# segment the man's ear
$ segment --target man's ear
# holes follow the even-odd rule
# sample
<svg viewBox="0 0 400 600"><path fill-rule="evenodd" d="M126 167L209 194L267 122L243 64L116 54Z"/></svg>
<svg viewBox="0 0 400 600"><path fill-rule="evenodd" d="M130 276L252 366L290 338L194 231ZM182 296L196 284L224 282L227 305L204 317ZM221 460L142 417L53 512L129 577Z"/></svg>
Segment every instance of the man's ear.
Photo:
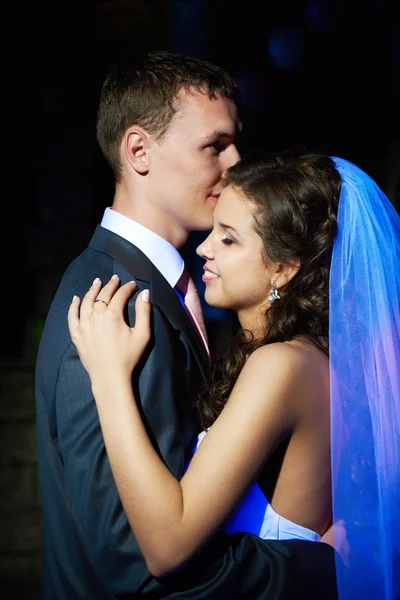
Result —
<svg viewBox="0 0 400 600"><path fill-rule="evenodd" d="M124 137L122 151L124 157L128 164L138 173L142 175L148 174L149 166L149 139L147 134L141 129L136 127L127 131Z"/></svg>
<svg viewBox="0 0 400 600"><path fill-rule="evenodd" d="M301 262L299 257L292 257L289 261L280 263L276 263L273 274L272 279L272 284L275 283L278 289L284 287L290 282L300 269Z"/></svg>

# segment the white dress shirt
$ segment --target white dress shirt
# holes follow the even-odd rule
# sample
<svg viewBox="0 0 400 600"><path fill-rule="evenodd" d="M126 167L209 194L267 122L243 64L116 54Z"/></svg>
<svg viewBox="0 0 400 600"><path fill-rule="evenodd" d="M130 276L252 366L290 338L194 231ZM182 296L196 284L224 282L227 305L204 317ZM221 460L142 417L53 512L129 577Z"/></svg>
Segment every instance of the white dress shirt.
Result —
<svg viewBox="0 0 400 600"><path fill-rule="evenodd" d="M101 222L101 226L113 232L133 244L143 252L146 256L161 273L173 289L181 276L184 269L184 261L178 250L167 241L141 224L108 207L106 208Z"/></svg>

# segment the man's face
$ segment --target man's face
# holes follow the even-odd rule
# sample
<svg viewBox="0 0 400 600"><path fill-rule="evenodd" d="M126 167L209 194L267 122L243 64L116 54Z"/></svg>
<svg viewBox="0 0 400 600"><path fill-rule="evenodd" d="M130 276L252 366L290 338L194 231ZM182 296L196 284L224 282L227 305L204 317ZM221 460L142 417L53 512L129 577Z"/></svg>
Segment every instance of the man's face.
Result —
<svg viewBox="0 0 400 600"><path fill-rule="evenodd" d="M165 227L163 236L175 245L179 245L179 240L187 237L189 231L211 229L214 209L222 189L221 180L227 169L239 160L239 155L235 145L235 137L240 126L235 102L221 96L211 100L207 95L194 90L190 92L181 90L178 96L180 106L164 137L160 143L152 141L151 160L149 172L152 210L160 217Z"/></svg>

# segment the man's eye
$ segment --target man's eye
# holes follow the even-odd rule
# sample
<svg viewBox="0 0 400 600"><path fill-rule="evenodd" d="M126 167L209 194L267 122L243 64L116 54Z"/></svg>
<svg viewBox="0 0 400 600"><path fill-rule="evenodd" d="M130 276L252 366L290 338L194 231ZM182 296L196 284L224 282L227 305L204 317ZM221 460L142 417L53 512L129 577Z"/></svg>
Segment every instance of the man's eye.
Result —
<svg viewBox="0 0 400 600"><path fill-rule="evenodd" d="M226 245L230 245L234 243L234 240L231 239L227 237L225 237L221 239L222 243Z"/></svg>
<svg viewBox="0 0 400 600"><path fill-rule="evenodd" d="M218 141L211 143L209 146L211 149L217 152L220 152L222 149L222 145L220 141Z"/></svg>

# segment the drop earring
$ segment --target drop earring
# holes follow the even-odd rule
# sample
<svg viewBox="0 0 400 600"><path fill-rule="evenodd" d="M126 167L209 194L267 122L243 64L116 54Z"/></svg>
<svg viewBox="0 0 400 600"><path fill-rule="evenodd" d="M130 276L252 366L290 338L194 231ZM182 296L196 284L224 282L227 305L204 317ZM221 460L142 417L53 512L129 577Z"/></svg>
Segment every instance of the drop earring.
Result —
<svg viewBox="0 0 400 600"><path fill-rule="evenodd" d="M280 299L280 295L279 294L275 283L274 283L270 291L270 294L268 298L268 302L272 305L275 301Z"/></svg>

